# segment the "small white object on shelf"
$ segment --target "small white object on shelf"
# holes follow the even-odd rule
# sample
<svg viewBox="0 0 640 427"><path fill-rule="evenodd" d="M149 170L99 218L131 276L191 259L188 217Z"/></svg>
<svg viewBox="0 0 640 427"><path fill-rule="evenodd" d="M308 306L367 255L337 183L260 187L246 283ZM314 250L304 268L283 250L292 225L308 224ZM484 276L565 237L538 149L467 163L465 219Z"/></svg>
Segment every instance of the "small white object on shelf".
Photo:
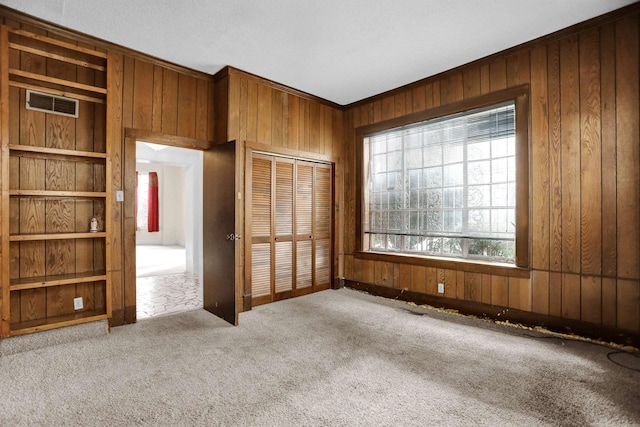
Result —
<svg viewBox="0 0 640 427"><path fill-rule="evenodd" d="M90 232L98 232L99 230L99 225L97 219L94 217L93 217L90 222Z"/></svg>

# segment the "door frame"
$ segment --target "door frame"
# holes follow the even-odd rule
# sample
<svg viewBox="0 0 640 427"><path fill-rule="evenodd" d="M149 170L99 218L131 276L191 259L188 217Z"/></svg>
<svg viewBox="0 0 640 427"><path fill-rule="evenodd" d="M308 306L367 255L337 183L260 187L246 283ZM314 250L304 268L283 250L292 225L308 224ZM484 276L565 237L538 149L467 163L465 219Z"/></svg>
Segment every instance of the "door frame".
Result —
<svg viewBox="0 0 640 427"><path fill-rule="evenodd" d="M204 151L214 145L211 141L182 137L132 128L124 128L123 174L123 178L121 186L116 182L115 178L113 187L120 188L124 191L123 216L121 234L123 250L122 268L123 280L123 286L119 287L114 282L113 293L122 293L124 324L135 323L137 310L136 293L136 228L135 203L136 141L140 140L156 144ZM113 230L115 236L118 230Z"/></svg>
<svg viewBox="0 0 640 427"><path fill-rule="evenodd" d="M252 307L251 268L251 209L252 187L252 163L253 153L276 157L280 157L307 162L324 164L330 166L332 179L331 197L333 208L331 218L331 241L330 286L333 286L337 262L337 253L335 245L336 239L335 190L336 180L335 172L337 168L330 155L315 153L263 144L250 141L246 141L244 145L244 186L245 190L244 199L244 233L245 237L244 252L244 282L242 290L243 306L243 311L249 311ZM300 296L294 290L294 296Z"/></svg>

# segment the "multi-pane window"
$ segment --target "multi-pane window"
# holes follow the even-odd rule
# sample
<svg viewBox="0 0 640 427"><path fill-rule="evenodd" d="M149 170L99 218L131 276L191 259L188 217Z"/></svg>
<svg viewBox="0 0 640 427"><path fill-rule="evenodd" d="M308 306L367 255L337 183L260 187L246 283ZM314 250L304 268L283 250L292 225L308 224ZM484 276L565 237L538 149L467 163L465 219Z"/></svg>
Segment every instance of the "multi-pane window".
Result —
<svg viewBox="0 0 640 427"><path fill-rule="evenodd" d="M364 139L366 186L364 193L364 206L363 225L365 250L485 259L504 262L513 262L515 257L516 150L514 101L367 135Z"/></svg>

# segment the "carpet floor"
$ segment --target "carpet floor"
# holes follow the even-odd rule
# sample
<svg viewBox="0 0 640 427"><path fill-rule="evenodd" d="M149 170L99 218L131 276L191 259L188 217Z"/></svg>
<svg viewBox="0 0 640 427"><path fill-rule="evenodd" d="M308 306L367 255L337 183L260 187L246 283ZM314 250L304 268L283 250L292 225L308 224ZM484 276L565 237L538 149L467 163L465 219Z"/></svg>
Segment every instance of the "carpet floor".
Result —
<svg viewBox="0 0 640 427"><path fill-rule="evenodd" d="M185 425L230 426L331 426L520 425L615 426L640 424L640 363L636 353L580 341L571 340L412 306L346 289L325 291L258 307L240 315L240 325L235 328L201 309L142 320L136 324L113 328L111 334L0 356L0 425L165 426Z"/></svg>

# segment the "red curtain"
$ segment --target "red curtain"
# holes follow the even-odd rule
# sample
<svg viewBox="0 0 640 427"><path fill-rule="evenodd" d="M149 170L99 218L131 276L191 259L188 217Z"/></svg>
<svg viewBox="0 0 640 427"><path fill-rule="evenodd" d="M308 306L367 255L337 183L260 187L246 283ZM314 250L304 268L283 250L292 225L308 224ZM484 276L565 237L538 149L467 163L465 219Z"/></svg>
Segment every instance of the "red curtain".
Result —
<svg viewBox="0 0 640 427"><path fill-rule="evenodd" d="M138 171L136 171L135 193L135 217L136 229L137 231L139 227L138 226Z"/></svg>
<svg viewBox="0 0 640 427"><path fill-rule="evenodd" d="M148 204L148 232L155 232L159 231L159 214L158 191L158 177L156 172L149 172Z"/></svg>

